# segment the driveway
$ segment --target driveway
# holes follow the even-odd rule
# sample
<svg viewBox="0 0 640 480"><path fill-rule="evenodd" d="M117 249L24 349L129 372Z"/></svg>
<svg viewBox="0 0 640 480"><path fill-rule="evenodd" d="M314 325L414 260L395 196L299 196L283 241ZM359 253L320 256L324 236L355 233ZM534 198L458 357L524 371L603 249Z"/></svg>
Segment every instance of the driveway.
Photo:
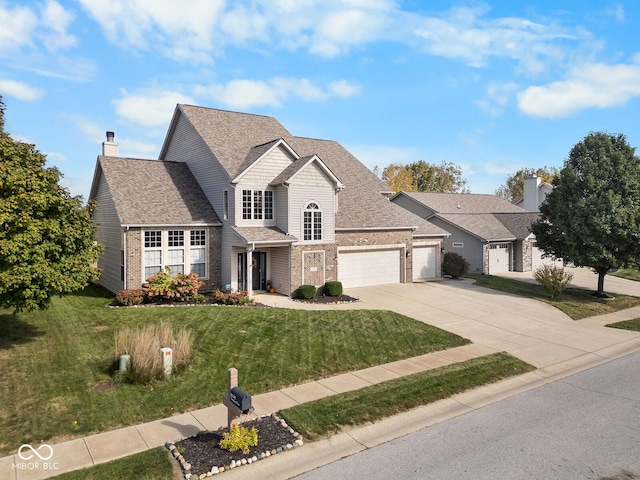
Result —
<svg viewBox="0 0 640 480"><path fill-rule="evenodd" d="M258 301L280 307L314 309L376 309L391 310L441 328L469 339L476 344L494 351L505 351L539 368L554 366L566 369L572 363L578 365L597 364L620 355L610 352L633 351L640 347L640 333L603 327L606 323L640 317L640 307L610 315L575 321L554 307L538 301L476 286L472 280L464 279L455 280L444 279L424 283L394 284L347 289L346 293L360 299L358 303L333 305L311 305L293 301L282 296L264 295L257 296Z"/></svg>

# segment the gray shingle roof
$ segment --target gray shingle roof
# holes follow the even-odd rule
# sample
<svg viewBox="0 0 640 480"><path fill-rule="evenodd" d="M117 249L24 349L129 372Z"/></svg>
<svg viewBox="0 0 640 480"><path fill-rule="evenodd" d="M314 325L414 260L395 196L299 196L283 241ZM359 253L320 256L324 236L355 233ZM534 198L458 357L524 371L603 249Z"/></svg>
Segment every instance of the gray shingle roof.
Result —
<svg viewBox="0 0 640 480"><path fill-rule="evenodd" d="M286 243L292 243L298 241L296 237L286 234L276 227L232 227L247 243L275 243L279 242Z"/></svg>
<svg viewBox="0 0 640 480"><path fill-rule="evenodd" d="M398 206L390 202L379 192L389 192L389 187L336 141L295 137L289 132L273 117L240 113L186 105L178 105L179 109L196 129L231 178L236 178L248 164L246 158L253 158L259 149L257 147L282 138L303 158L317 153L320 159L346 187L338 194L339 210L336 216L336 229L385 228L404 228L420 226L419 232L424 235L446 235L445 231Z"/></svg>
<svg viewBox="0 0 640 480"><path fill-rule="evenodd" d="M402 192L402 194L411 198L429 208L439 213L510 213L523 212L523 209L495 195L487 194L470 194L448 193L414 192Z"/></svg>
<svg viewBox="0 0 640 480"><path fill-rule="evenodd" d="M511 240L522 240L528 237L531 233L530 226L539 217L539 213L534 213L523 211L524 212L497 214L499 213L453 214L435 214L436 217L441 218L486 241Z"/></svg>
<svg viewBox="0 0 640 480"><path fill-rule="evenodd" d="M528 237L531 233L531 225L540 218L540 214L536 212L532 212L522 213L516 213L494 214L494 215L518 240L522 240Z"/></svg>
<svg viewBox="0 0 640 480"><path fill-rule="evenodd" d="M185 163L98 156L98 163L112 196L121 225L168 225L213 224L221 222Z"/></svg>

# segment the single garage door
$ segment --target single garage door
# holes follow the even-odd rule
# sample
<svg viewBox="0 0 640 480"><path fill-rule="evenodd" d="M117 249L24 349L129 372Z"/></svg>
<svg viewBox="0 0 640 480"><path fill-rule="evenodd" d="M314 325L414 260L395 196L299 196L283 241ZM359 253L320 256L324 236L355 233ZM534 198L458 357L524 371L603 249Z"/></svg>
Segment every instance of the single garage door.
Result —
<svg viewBox="0 0 640 480"><path fill-rule="evenodd" d="M541 266L546 264L551 265L560 266L560 268L563 264L562 260L555 259L554 257L543 257L544 251L538 248L534 241L532 248L532 270L535 270Z"/></svg>
<svg viewBox="0 0 640 480"><path fill-rule="evenodd" d="M413 281L424 279L433 278L437 277L436 267L437 251L436 246L422 247L414 247L412 256L413 258Z"/></svg>
<svg viewBox="0 0 640 480"><path fill-rule="evenodd" d="M491 244L489 250L489 274L493 274L503 272L508 272L510 263L510 251L509 244L504 243L502 244Z"/></svg>
<svg viewBox="0 0 640 480"><path fill-rule="evenodd" d="M395 283L400 283L401 279L401 249L386 249L384 250L348 251L341 251L338 255L338 278L342 283L345 288Z"/></svg>

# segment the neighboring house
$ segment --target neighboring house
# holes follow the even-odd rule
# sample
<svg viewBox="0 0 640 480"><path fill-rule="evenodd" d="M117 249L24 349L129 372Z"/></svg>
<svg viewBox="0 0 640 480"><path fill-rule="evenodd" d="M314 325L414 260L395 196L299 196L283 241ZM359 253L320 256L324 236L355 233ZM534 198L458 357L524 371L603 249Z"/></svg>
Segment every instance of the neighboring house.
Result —
<svg viewBox="0 0 640 480"><path fill-rule="evenodd" d="M528 212L517 206L494 195L414 192L399 192L390 200L452 234L444 241L445 251L460 253L470 265L469 273L493 274L506 271L531 271L543 263L542 253L535 245L535 237L530 230L531 224L539 217L538 213Z"/></svg>
<svg viewBox="0 0 640 480"><path fill-rule="evenodd" d="M531 212L540 212L539 207L549 193L552 191L553 187L551 184L545 182L541 182L541 179L535 175L532 175L524 180L524 196L514 201L513 204Z"/></svg>
<svg viewBox="0 0 640 480"><path fill-rule="evenodd" d="M103 155L98 157L90 198L98 203L93 216L98 226L98 241L106 247L98 264L102 271L99 283L111 291L138 287L150 276L168 266L174 272L195 270L210 288L255 291L267 290L267 280L280 293L290 295L302 284L321 286L327 281L338 280L346 287L408 282L440 276L441 249L448 232L388 201L389 188L337 142L292 136L275 118L178 104L158 160L120 159L111 131L103 145Z"/></svg>

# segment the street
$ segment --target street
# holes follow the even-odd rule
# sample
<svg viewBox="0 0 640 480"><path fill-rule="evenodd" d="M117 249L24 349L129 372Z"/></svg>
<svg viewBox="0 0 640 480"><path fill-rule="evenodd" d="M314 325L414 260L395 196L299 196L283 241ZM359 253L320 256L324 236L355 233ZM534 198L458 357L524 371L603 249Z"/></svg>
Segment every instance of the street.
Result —
<svg viewBox="0 0 640 480"><path fill-rule="evenodd" d="M339 479L466 479L597 479L620 475L624 470L640 476L640 353L636 353L507 399L322 467L295 478L309 480L332 478Z"/></svg>

